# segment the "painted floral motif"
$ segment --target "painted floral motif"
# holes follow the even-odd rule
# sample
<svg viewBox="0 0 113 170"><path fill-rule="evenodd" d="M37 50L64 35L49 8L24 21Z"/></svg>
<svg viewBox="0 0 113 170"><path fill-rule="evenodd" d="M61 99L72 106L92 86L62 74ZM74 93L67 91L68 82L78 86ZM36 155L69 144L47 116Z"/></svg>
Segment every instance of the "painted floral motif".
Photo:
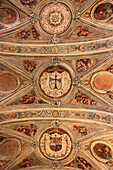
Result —
<svg viewBox="0 0 113 170"><path fill-rule="evenodd" d="M24 60L23 63L24 67L27 71L31 73L32 71L33 73L33 71L36 67L36 63L28 60Z"/></svg>
<svg viewBox="0 0 113 170"><path fill-rule="evenodd" d="M71 22L71 12L68 6L63 3L59 2L58 2L55 4L51 3L44 7L42 11L40 13L40 17L42 18L40 22L40 24L43 29L50 34L55 34L56 32L56 34L64 32L69 26Z"/></svg>
<svg viewBox="0 0 113 170"><path fill-rule="evenodd" d="M29 136L35 136L35 135L37 131L37 127L35 125L32 124L28 125L24 126L26 125L22 125L16 128L15 130L19 132L21 132Z"/></svg>
<svg viewBox="0 0 113 170"><path fill-rule="evenodd" d="M100 117L100 116L95 113L93 116L93 118L98 119L99 121Z"/></svg>
<svg viewBox="0 0 113 170"><path fill-rule="evenodd" d="M98 49L102 47L102 44L98 43L94 43L96 44L92 44L94 45L92 46L94 49Z"/></svg>
<svg viewBox="0 0 113 170"><path fill-rule="evenodd" d="M18 114L16 113L12 113L11 116L11 118L17 118L18 116Z"/></svg>
<svg viewBox="0 0 113 170"><path fill-rule="evenodd" d="M62 13L53 11L54 12L50 13L49 20L50 25L57 26L63 22L63 17Z"/></svg>
<svg viewBox="0 0 113 170"><path fill-rule="evenodd" d="M77 59L76 66L78 72L82 72L88 69L89 67L90 69L91 64L91 60L89 59L79 59L78 61Z"/></svg>

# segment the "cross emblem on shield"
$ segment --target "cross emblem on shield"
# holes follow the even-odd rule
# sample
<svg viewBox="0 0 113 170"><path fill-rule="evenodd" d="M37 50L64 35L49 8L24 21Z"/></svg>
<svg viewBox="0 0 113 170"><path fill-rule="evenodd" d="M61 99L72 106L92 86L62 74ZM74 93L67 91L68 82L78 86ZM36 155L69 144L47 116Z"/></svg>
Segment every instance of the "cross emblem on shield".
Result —
<svg viewBox="0 0 113 170"><path fill-rule="evenodd" d="M55 90L53 89L58 90L62 87L62 74L61 74L56 71L54 72L49 74L49 85L52 90Z"/></svg>

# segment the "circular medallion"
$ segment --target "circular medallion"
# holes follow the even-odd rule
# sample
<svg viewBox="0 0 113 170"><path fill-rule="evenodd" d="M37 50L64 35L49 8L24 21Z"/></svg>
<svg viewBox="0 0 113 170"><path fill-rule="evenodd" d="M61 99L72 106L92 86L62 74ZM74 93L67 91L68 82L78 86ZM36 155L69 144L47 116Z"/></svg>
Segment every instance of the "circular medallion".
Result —
<svg viewBox="0 0 113 170"><path fill-rule="evenodd" d="M73 147L73 143L76 143L76 139L74 135L67 126L62 126L64 125L59 122L60 121L54 120L51 123L51 127L50 124L46 124L40 129L38 134L36 136L37 141L40 145L36 147L35 153L38 158L41 161L45 163L50 164L54 161L60 161L62 165L65 165L69 163L76 155L77 151L75 147Z"/></svg>
<svg viewBox="0 0 113 170"><path fill-rule="evenodd" d="M60 128L51 128L47 130L41 135L40 140L40 150L43 155L49 159L54 160L60 160L66 158L71 152L72 145L71 138L68 133L64 130Z"/></svg>
<svg viewBox="0 0 113 170"><path fill-rule="evenodd" d="M69 2L71 1L63 1L61 0L57 2L51 1L51 2L46 0L46 1L41 2L40 7L42 8L40 9L37 8L37 17L40 18L37 22L36 24L38 31L44 35L45 36L53 36L55 34L62 36L66 35L71 29L69 28L72 28L74 11L72 3Z"/></svg>
<svg viewBox="0 0 113 170"><path fill-rule="evenodd" d="M19 80L19 78L13 74L9 72L5 72L7 71L3 72L0 74L0 92L3 93L9 93L17 89L20 83Z"/></svg>
<svg viewBox="0 0 113 170"><path fill-rule="evenodd" d="M17 11L12 8L8 6L2 6L0 9L0 22L5 25L10 25L14 24L18 21L19 17Z"/></svg>
<svg viewBox="0 0 113 170"><path fill-rule="evenodd" d="M94 18L97 20L105 20L109 18L113 13L113 4L108 2L106 3L102 3L96 7L95 11L94 12Z"/></svg>
<svg viewBox="0 0 113 170"><path fill-rule="evenodd" d="M20 153L21 147L20 141L16 139L10 138L11 139L6 139L1 142L0 143L0 159L4 160L5 159L10 159L16 156Z"/></svg>
<svg viewBox="0 0 113 170"><path fill-rule="evenodd" d="M93 156L98 160L104 163L105 163L112 158L112 146L107 143L104 141L94 141L91 145L91 146L90 150Z"/></svg>
<svg viewBox="0 0 113 170"><path fill-rule="evenodd" d="M71 76L69 72L66 68L59 65L57 66L50 66L45 69L41 74L39 79L40 85L40 87L44 94L45 94L50 97L54 98L55 97L61 97L67 94L69 91L72 85L72 81Z"/></svg>
<svg viewBox="0 0 113 170"><path fill-rule="evenodd" d="M101 71L96 73L92 76L91 81L91 87L96 91L99 93L107 93L105 92L109 91L113 89L113 74L107 71Z"/></svg>
<svg viewBox="0 0 113 170"><path fill-rule="evenodd" d="M112 0L110 0L106 2L106 0L102 1L101 1L95 5L92 9L91 13L91 17L93 20L94 21L95 21L102 24L103 25L105 25L109 23L110 24L111 24L110 20L111 21L112 20L113 12L113 4ZM109 25L109 26L110 27L112 26Z"/></svg>
<svg viewBox="0 0 113 170"><path fill-rule="evenodd" d="M43 8L40 13L40 19L41 17L40 24L44 31L46 31L48 33L52 34L56 33L58 34L63 32L67 29L69 28L72 18L71 10L69 8L66 4L59 2L55 4L53 3L48 4L44 7Z"/></svg>
<svg viewBox="0 0 113 170"><path fill-rule="evenodd" d="M59 61L58 66L57 64L53 65L53 60L49 61L51 62L47 62L40 66L37 71L34 77L34 78L36 82L36 92L39 97L40 94L40 97L44 100L48 102L56 105L57 102L57 104L60 103L61 105L60 101L64 101L69 100L74 96L77 90L72 84L73 79L75 79L76 75L75 70L74 72L73 68L69 65L70 64L65 62Z"/></svg>

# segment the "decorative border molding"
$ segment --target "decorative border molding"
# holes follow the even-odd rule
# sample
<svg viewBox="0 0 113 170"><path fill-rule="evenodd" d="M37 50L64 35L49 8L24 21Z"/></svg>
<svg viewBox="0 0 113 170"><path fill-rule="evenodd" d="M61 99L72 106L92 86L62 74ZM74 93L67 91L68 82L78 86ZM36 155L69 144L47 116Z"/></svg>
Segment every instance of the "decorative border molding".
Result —
<svg viewBox="0 0 113 170"><path fill-rule="evenodd" d="M69 109L63 108L65 109L54 108L48 109L50 108L42 108L44 109L38 108L36 108L34 109L21 110L20 112L20 108L18 111L6 110L3 112L1 109L0 118L1 125L5 123L12 122L17 122L27 120L50 120L54 119L70 121L72 120L81 121L85 121L92 122L92 121L96 123L103 123L110 126L113 126L113 117L112 112L99 111L86 109ZM54 112L56 112L59 114L54 114Z"/></svg>
<svg viewBox="0 0 113 170"><path fill-rule="evenodd" d="M93 41L82 42L63 44L56 44L58 45L53 44L47 45L49 44L24 44L22 45L18 43L19 44L4 42L0 42L0 54L8 54L17 56L21 55L26 56L37 56L35 57L46 56L44 55L49 56L66 56L90 54L106 52L111 51L113 50L113 37L110 38L109 38Z"/></svg>

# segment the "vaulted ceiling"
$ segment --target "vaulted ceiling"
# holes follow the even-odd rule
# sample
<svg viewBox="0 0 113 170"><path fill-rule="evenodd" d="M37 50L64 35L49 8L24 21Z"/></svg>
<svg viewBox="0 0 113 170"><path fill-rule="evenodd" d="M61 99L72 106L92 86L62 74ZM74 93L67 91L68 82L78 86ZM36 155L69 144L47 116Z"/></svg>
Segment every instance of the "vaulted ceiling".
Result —
<svg viewBox="0 0 113 170"><path fill-rule="evenodd" d="M112 170L113 166L113 53L113 0L23 0L0 0L0 170L35 169L42 169L46 170L50 169L75 170L73 169L102 170Z"/></svg>

